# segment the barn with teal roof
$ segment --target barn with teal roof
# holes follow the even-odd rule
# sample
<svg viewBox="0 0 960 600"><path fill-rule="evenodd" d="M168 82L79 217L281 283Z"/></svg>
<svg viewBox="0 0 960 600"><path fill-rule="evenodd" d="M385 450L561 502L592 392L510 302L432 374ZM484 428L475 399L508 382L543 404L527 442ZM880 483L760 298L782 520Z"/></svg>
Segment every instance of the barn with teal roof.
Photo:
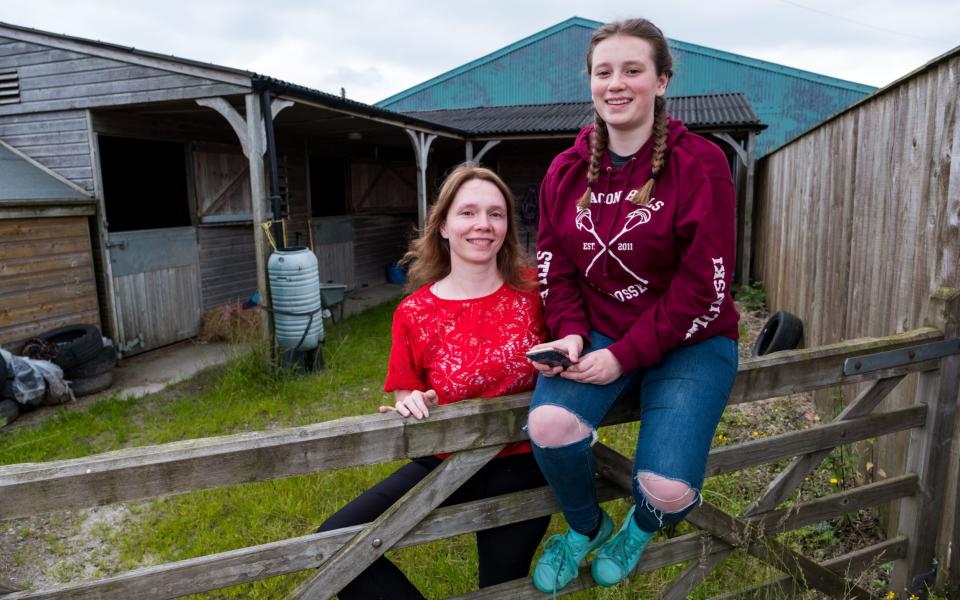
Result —
<svg viewBox="0 0 960 600"><path fill-rule="evenodd" d="M585 64L585 55L591 34L602 23L582 18L574 17L378 102L379 107L402 113L439 110L590 101ZM874 91L872 87L678 40L670 40L675 62L675 73L668 92L669 96L696 96L730 93L743 93L761 122L768 126L757 139L757 155L761 156Z"/></svg>

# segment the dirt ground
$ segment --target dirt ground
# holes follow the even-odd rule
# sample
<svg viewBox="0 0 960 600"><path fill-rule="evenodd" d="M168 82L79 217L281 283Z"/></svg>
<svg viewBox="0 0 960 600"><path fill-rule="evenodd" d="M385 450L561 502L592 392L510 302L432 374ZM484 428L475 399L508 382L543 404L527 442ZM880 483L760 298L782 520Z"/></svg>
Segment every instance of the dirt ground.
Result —
<svg viewBox="0 0 960 600"><path fill-rule="evenodd" d="M115 574L121 569L111 544L101 545L101 540L107 540L137 516L127 505L118 504L86 510L70 511L0 523L0 581L34 589L48 588L65 583ZM731 444L812 426L818 421L812 398L804 393L729 407L719 430L724 436L724 443ZM832 522L821 523L813 533L799 539L806 555L819 560L824 560L881 540L883 536L875 512L863 511ZM767 317L764 313L747 311L742 309L740 352L741 360L749 358L753 344ZM848 483L838 480L836 466L816 470L808 480L810 489L835 489ZM775 465L757 469L749 475L751 488L761 491L776 473ZM878 566L862 575L861 583L884 581L887 574ZM840 477L844 477L846 466L841 465ZM857 478L850 472L850 485ZM160 394L183 392L173 389Z"/></svg>

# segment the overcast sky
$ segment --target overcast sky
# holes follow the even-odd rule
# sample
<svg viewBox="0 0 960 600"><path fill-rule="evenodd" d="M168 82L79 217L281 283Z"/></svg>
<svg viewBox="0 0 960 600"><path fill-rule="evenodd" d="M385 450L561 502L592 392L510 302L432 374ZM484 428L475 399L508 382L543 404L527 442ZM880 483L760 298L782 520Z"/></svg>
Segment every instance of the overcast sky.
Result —
<svg viewBox="0 0 960 600"><path fill-rule="evenodd" d="M343 86L351 99L372 103L574 16L601 21L643 15L658 24L668 37L881 87L960 44L960 1L956 0L734 0L712 1L672 0L643 3L635 1L507 0L464 2L401 0L277 0L269 1L231 0L0 0L0 21L249 70L337 94Z"/></svg>

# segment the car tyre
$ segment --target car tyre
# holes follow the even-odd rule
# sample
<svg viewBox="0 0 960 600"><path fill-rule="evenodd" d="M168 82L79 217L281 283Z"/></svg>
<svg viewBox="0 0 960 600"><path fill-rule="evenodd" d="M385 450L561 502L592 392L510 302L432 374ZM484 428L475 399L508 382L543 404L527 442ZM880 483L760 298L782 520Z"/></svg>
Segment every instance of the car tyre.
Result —
<svg viewBox="0 0 960 600"><path fill-rule="evenodd" d="M803 324L800 318L786 311L777 312L768 319L761 331L753 347L752 356L762 356L779 351L798 348L803 335Z"/></svg>
<svg viewBox="0 0 960 600"><path fill-rule="evenodd" d="M101 334L97 327L92 325L71 325L48 331L38 336L39 339L58 346L59 350L53 362L65 370L76 367L95 358L103 347Z"/></svg>
<svg viewBox="0 0 960 600"><path fill-rule="evenodd" d="M0 423L7 424L11 423L17 419L20 413L19 405L13 400L2 400L0 403Z"/></svg>
<svg viewBox="0 0 960 600"><path fill-rule="evenodd" d="M112 369L117 365L118 359L115 348L110 345L102 347L98 354L91 359L75 367L64 370L65 379L72 380L90 378L104 373Z"/></svg>
<svg viewBox="0 0 960 600"><path fill-rule="evenodd" d="M70 387L76 397L80 397L96 393L108 388L113 383L113 372L110 370L95 376L68 381Z"/></svg>

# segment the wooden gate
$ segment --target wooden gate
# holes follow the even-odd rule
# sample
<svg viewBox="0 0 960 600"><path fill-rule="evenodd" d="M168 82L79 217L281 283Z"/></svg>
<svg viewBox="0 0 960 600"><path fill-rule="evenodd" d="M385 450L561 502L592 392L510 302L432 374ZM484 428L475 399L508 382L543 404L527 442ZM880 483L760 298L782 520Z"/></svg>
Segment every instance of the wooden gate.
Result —
<svg viewBox="0 0 960 600"><path fill-rule="evenodd" d="M637 568L640 572L695 560L659 597L683 598L732 551L743 551L777 568L784 576L747 590L738 590L722 597L752 596L765 588L778 588L787 595L811 588L836 598L874 598L856 582L856 575L870 563L895 561L891 587L895 597L924 596L934 562L934 545L938 532L944 493L941 484L947 468L960 379L960 291L953 289L935 299L942 329L928 327L884 338L864 338L812 349L781 352L742 363L729 402L734 404L848 384L864 384L858 398L828 424L711 450L708 477L792 457L792 461L742 514L732 514L706 502L686 517L699 531L650 545ZM500 398L469 401L437 408L426 421L406 421L392 414L353 417L287 430L241 434L125 450L81 459L0 467L0 520L51 511L160 496L446 452L455 453L374 522L137 570L113 577L42 590L0 593L0 600L50 598L145 599L177 597L308 569L318 569L293 597L328 598L386 551L558 512L551 490L543 488L442 508L437 506L506 444L522 439L529 394ZM809 471L835 447L902 431L911 432L907 473L805 502L792 502L791 495ZM819 564L776 539L779 534L865 507L899 501L899 529L895 537ZM629 497L631 460L598 443L599 500ZM466 598L544 598L527 577L467 594ZM917 405L887 412L877 410L883 398L911 372L917 376ZM636 403L627 399L614 407L605 425L636 420ZM560 596L593 586L588 567Z"/></svg>

